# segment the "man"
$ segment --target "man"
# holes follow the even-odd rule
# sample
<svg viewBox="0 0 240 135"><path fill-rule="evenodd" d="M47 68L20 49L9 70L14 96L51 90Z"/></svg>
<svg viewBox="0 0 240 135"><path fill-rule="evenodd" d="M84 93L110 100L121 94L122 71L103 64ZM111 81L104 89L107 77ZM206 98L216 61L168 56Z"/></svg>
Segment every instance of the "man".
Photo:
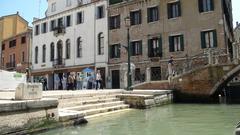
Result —
<svg viewBox="0 0 240 135"><path fill-rule="evenodd" d="M99 84L101 87L101 77L100 70L98 70L96 76L96 90L99 88Z"/></svg>
<svg viewBox="0 0 240 135"><path fill-rule="evenodd" d="M78 89L82 90L83 79L81 71L80 73L77 73L77 89L80 90Z"/></svg>

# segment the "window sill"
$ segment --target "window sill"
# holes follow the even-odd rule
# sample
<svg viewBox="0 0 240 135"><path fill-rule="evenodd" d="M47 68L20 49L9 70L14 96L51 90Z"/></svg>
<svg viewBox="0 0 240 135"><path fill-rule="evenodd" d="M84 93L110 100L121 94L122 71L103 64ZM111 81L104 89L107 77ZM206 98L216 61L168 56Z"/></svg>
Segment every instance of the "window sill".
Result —
<svg viewBox="0 0 240 135"><path fill-rule="evenodd" d="M210 14L214 13L214 9L213 11L206 11L200 12L200 15Z"/></svg>
<svg viewBox="0 0 240 135"><path fill-rule="evenodd" d="M167 19L171 21L172 20L177 20L181 18L181 16L177 17Z"/></svg>
<svg viewBox="0 0 240 135"><path fill-rule="evenodd" d="M159 20L154 21L148 22L148 24L157 24L155 23L159 22Z"/></svg>

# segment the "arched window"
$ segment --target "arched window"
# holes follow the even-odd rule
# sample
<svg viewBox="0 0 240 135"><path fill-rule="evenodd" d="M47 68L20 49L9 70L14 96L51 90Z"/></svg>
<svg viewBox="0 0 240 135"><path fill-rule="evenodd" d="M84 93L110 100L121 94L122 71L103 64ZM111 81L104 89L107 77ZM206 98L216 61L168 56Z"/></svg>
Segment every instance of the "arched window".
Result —
<svg viewBox="0 0 240 135"><path fill-rule="evenodd" d="M70 39L67 39L66 42L66 59L70 59L70 51L71 53L70 48Z"/></svg>
<svg viewBox="0 0 240 135"><path fill-rule="evenodd" d="M46 61L46 45L43 45L42 48L42 62L45 63Z"/></svg>
<svg viewBox="0 0 240 135"><path fill-rule="evenodd" d="M78 37L77 40L77 56L78 58L82 57L82 41L81 37Z"/></svg>
<svg viewBox="0 0 240 135"><path fill-rule="evenodd" d="M98 34L98 55L103 55L104 53L104 37L102 32Z"/></svg>
<svg viewBox="0 0 240 135"><path fill-rule="evenodd" d="M38 64L38 47L35 47L35 64Z"/></svg>
<svg viewBox="0 0 240 135"><path fill-rule="evenodd" d="M50 61L54 61L55 49L55 47L53 41L50 46L51 50L50 48Z"/></svg>

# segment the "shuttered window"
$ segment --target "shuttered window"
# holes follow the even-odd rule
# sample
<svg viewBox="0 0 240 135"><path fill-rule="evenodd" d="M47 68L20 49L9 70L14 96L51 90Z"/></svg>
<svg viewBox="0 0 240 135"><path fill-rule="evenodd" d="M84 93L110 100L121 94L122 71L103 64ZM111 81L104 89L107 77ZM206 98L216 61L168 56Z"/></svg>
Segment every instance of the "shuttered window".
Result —
<svg viewBox="0 0 240 135"><path fill-rule="evenodd" d="M207 48L212 48L217 47L217 35L216 30L213 30L209 31L205 31L201 32L201 47L202 49Z"/></svg>
<svg viewBox="0 0 240 135"><path fill-rule="evenodd" d="M183 35L178 35L174 36L170 36L169 39L169 52L173 52L184 51L184 39Z"/></svg>
<svg viewBox="0 0 240 135"><path fill-rule="evenodd" d="M120 58L120 44L113 44L115 45L111 45L109 49L109 54L110 58Z"/></svg>
<svg viewBox="0 0 240 135"><path fill-rule="evenodd" d="M131 43L131 47L130 45L131 49L130 48L131 51L131 56L143 55L142 54L142 41L134 41L132 42Z"/></svg>
<svg viewBox="0 0 240 135"><path fill-rule="evenodd" d="M118 16L111 16L109 19L110 23L109 21L109 24L110 29L119 29L120 27L120 15L116 15Z"/></svg>
<svg viewBox="0 0 240 135"><path fill-rule="evenodd" d="M158 7L152 7L147 9L148 19L148 23L151 22L158 21L159 19L159 12Z"/></svg>
<svg viewBox="0 0 240 135"><path fill-rule="evenodd" d="M139 11L134 11L130 12L131 25L136 25L141 24L141 10L137 10Z"/></svg>
<svg viewBox="0 0 240 135"><path fill-rule="evenodd" d="M214 0L198 0L199 10L200 13L205 12L213 11L214 9Z"/></svg>
<svg viewBox="0 0 240 135"><path fill-rule="evenodd" d="M176 1L178 2L168 3L167 8L168 6L168 17L169 19L172 18L180 17L181 15L181 5L180 1Z"/></svg>
<svg viewBox="0 0 240 135"><path fill-rule="evenodd" d="M160 37L156 38L153 38L148 40L148 56L151 57L162 57L162 38Z"/></svg>

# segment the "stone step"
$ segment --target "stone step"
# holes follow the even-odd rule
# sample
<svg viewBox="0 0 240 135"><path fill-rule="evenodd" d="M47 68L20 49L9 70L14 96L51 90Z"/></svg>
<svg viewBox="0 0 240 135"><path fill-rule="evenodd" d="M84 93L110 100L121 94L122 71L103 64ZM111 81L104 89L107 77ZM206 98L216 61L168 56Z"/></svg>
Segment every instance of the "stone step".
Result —
<svg viewBox="0 0 240 135"><path fill-rule="evenodd" d="M49 97L61 99L74 98L88 97L99 96L104 96L120 94L124 91L122 90L116 90L112 91L104 90L78 90L76 91L60 91L54 92L50 91L46 92L43 93L43 97Z"/></svg>
<svg viewBox="0 0 240 135"><path fill-rule="evenodd" d="M101 96L97 96L83 97L79 97L67 99L59 99L59 103L74 102L84 101L89 100L94 100L103 99L112 98L116 98L116 95L99 95Z"/></svg>
<svg viewBox="0 0 240 135"><path fill-rule="evenodd" d="M67 102L65 103L61 102L58 107L60 108L69 107L77 106L91 104L103 103L116 101L120 101L120 99L116 98L107 98L105 99L100 99L86 100L81 101L81 100L77 102Z"/></svg>
<svg viewBox="0 0 240 135"><path fill-rule="evenodd" d="M149 95L161 95L168 94L172 93L172 90L134 90L132 91L124 91L123 94L134 94Z"/></svg>
<svg viewBox="0 0 240 135"><path fill-rule="evenodd" d="M103 113L114 111L118 110L123 109L129 108L129 105L122 104L122 105L113 106L109 107L100 108L96 109L93 109L81 111L76 111L70 110L60 109L59 112L59 120L63 122L64 121L72 120L80 118L87 116Z"/></svg>
<svg viewBox="0 0 240 135"><path fill-rule="evenodd" d="M116 101L112 102L108 102L104 103L93 104L85 105L71 107L65 108L62 108L68 110L80 111L94 109L108 107L120 105L124 104L124 101Z"/></svg>

